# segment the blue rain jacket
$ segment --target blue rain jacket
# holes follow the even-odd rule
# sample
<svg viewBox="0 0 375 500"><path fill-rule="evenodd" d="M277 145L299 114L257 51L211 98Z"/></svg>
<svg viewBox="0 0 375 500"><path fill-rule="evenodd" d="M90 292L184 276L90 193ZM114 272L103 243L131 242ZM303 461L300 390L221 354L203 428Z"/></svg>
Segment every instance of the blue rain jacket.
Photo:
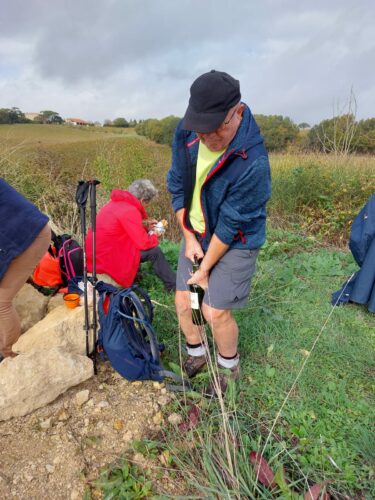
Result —
<svg viewBox="0 0 375 500"><path fill-rule="evenodd" d="M363 208L355 219L352 225L350 237L349 247L360 269L352 278L342 294L345 285L339 290L332 295L332 304L352 302L367 305L370 312L375 313L375 193Z"/></svg>
<svg viewBox="0 0 375 500"><path fill-rule="evenodd" d="M183 130L181 122L177 127L172 148L172 163L167 176L167 187L172 196L172 205L175 212L184 208L184 224L186 228L195 233L205 252L213 235L232 248L245 249L257 249L265 242L266 210L266 203L271 193L270 169L268 155L257 124L249 108L246 106L243 115L243 119L235 137L225 152L217 161L208 173L201 189L201 203L205 224L205 230L202 234L193 230L189 218L189 212L194 188L199 142L197 135L193 132Z"/></svg>
<svg viewBox="0 0 375 500"><path fill-rule="evenodd" d="M34 205L20 194L2 178L0 178L0 280L1 280L13 259L23 253L32 243L48 222L48 217L39 211L35 205Z"/></svg>

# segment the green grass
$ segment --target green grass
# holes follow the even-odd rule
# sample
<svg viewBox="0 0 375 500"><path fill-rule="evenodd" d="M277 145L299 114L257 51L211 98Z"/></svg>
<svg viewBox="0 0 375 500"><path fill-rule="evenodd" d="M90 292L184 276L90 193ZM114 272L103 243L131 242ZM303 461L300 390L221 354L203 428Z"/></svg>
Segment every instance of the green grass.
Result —
<svg viewBox="0 0 375 500"><path fill-rule="evenodd" d="M201 497L241 498L255 496L269 498L272 494L258 483L247 458L250 451L262 451L275 470L283 466L295 491L306 492L306 482L329 481L328 491L352 497L362 491L369 498L374 497L374 433L373 429L374 317L363 307L351 305L335 309L322 332L322 328L332 309L330 295L355 268L351 255L324 247L326 241L342 244L346 243L351 220L375 189L375 157L310 155L271 155L273 194L269 206L273 229L259 257L258 269L248 307L235 314L239 324L242 378L237 391L232 390L225 403L228 413L223 427L222 406L191 396L190 400L198 404L204 417L198 427L181 436L171 428L157 446L171 451L173 472L189 485L192 492ZM170 162L170 148L135 136L132 130L93 129L37 125L1 126L0 131L0 174L50 215L62 230L77 231L78 221L74 201L76 181L96 175L102 182L98 190L99 206L108 199L109 191L116 187L123 188L135 178L151 178L160 190L159 199L149 209L150 215L170 220L169 237L177 242L179 232L173 216L165 186L165 175ZM166 344L165 362L179 363L179 331L171 295L163 293L160 283L146 265L143 271L143 284L156 302L155 326L161 341ZM130 479L129 488L138 488L140 482L116 465L102 477L125 483ZM177 244L165 242L163 246L169 260L175 267L177 258ZM277 489L280 498L293 498L279 477ZM197 376L197 393L208 381L207 373ZM185 412L186 408L184 401L175 404L174 409ZM306 366L296 382L300 369L307 358ZM313 351L312 347L319 334L319 339Z"/></svg>
<svg viewBox="0 0 375 500"><path fill-rule="evenodd" d="M98 191L98 207L108 201L110 191L114 188L126 188L130 182L138 178L150 178L160 191L160 196L153 209L154 217L173 219L165 184L165 173L170 159L170 147L158 145L134 135L134 131L126 129L98 128L76 128L64 126L34 125L17 125L13 126L1 125L0 130L0 175L50 216L56 225L63 230L75 233L79 232L79 223L74 204L76 186L79 179L97 177L101 182Z"/></svg>
<svg viewBox="0 0 375 500"><path fill-rule="evenodd" d="M362 306L350 305L336 308L322 332L323 326L332 310L330 296L357 267L349 254L316 246L312 239L305 239L285 231L271 231L268 242L261 254L249 304L244 310L235 313L240 329L240 346L242 377L238 392L226 402L228 410L236 412L236 432L244 443L237 455L238 464L248 475L244 485L232 489L231 498L241 498L251 486L254 495L258 487L243 450L261 452L267 440L265 455L276 468L283 465L290 480L295 481L294 490L306 491L306 480L313 482L329 481L329 490L334 493L352 496L361 491L373 496L374 455L371 445L375 438L372 426L374 419L374 382L370 375L374 373L375 317ZM195 437L197 445L196 453L189 452L185 460L177 455L176 462L187 477L199 477L201 493L208 494L210 487L222 492L229 485L219 485L211 464L218 461L207 448L223 445L212 437L219 428L221 408L214 404L208 405L199 400L206 419L198 433L183 436L183 440ZM143 285L157 302L169 307L156 306L155 325L160 340L168 346L164 359L179 363L178 352L179 337L177 321L174 313L172 297L162 292L160 285L147 265L142 269ZM309 358L275 425L271 439L266 440L279 410L309 352ZM163 245L170 262L176 263L177 247L169 242ZM167 439L170 450L178 449L180 438L173 433ZM198 376L196 388L198 392L207 381L207 374ZM211 473L202 461L203 450L210 458ZM314 342L320 333L319 340L311 353ZM201 440L211 445L202 448Z"/></svg>
<svg viewBox="0 0 375 500"><path fill-rule="evenodd" d="M273 191L269 206L269 210L275 224L281 227L297 227L306 234L314 234L322 239L341 244L347 240L352 220L375 190L375 156L353 156L339 157L332 155L315 154L297 155L270 155L273 181Z"/></svg>
<svg viewBox="0 0 375 500"><path fill-rule="evenodd" d="M136 178L150 178L159 190L159 197L150 209L156 218L166 218L169 222L169 236L177 241L179 230L171 209L169 197L165 184L165 176L170 164L171 151L168 146L156 144L135 134L134 129L126 129L20 124L18 125L0 125L0 174L53 218L57 226L78 229L76 219L70 215L77 181L82 178L98 177L102 182L98 190L99 206L107 200L112 188L124 188ZM347 240L352 220L375 189L375 156L356 156L338 157L333 155L299 154L270 154L273 183L273 192L268 208L274 227L297 230L302 234L315 236L322 241L328 241L341 245Z"/></svg>
<svg viewBox="0 0 375 500"><path fill-rule="evenodd" d="M106 138L109 136L116 137L120 134L125 135L135 135L134 129L125 129L101 127L76 127L68 125L52 125L30 124L16 124L14 125L0 125L0 143L6 141L12 145L41 145L74 143L84 141L95 141L99 138Z"/></svg>

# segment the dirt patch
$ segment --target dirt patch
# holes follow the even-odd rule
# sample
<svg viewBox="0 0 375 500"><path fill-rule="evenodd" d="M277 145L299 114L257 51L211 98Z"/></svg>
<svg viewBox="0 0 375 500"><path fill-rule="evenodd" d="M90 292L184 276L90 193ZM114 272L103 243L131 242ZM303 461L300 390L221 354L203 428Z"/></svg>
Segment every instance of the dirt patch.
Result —
<svg viewBox="0 0 375 500"><path fill-rule="evenodd" d="M161 409L173 398L160 383L140 382L129 383L116 373L108 363L100 363L98 370L98 375L86 382L70 389L54 402L24 417L16 418L0 423L0 498L34 499L39 500L46 498L75 500L81 498L89 481L96 478L101 467L112 462L129 448L131 442L159 432L164 423Z"/></svg>

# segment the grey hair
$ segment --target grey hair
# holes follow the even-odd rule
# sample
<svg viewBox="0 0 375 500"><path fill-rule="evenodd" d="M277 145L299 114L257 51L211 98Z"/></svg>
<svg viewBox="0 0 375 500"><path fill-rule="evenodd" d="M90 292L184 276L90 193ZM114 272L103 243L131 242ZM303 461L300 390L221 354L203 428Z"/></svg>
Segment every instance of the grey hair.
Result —
<svg viewBox="0 0 375 500"><path fill-rule="evenodd" d="M128 191L141 201L150 202L158 193L158 191L149 179L139 179L132 182L132 184L128 187Z"/></svg>

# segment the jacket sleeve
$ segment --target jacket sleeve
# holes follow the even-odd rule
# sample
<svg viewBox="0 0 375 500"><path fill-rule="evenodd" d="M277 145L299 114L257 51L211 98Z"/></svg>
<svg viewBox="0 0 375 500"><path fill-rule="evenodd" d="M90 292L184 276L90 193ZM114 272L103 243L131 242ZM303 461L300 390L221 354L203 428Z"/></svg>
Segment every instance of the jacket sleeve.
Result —
<svg viewBox="0 0 375 500"><path fill-rule="evenodd" d="M149 236L147 232L142 223L142 217L139 211L135 207L128 215L126 219L119 219L122 226L124 230L132 241L137 249L142 250L147 250L154 247L158 245L158 238L156 234L150 235Z"/></svg>
<svg viewBox="0 0 375 500"><path fill-rule="evenodd" d="M248 167L244 173L229 189L226 197L220 208L219 218L215 230L216 236L224 243L230 245L240 229L247 223L251 223L252 220L265 215L265 205L271 194L271 185L269 159L265 156L262 156L257 159Z"/></svg>
<svg viewBox="0 0 375 500"><path fill-rule="evenodd" d="M184 207L183 171L184 166L183 159L185 145L182 137L181 128L181 123L177 126L172 145L172 161L171 166L167 174L167 188L172 196L172 207L175 212Z"/></svg>

